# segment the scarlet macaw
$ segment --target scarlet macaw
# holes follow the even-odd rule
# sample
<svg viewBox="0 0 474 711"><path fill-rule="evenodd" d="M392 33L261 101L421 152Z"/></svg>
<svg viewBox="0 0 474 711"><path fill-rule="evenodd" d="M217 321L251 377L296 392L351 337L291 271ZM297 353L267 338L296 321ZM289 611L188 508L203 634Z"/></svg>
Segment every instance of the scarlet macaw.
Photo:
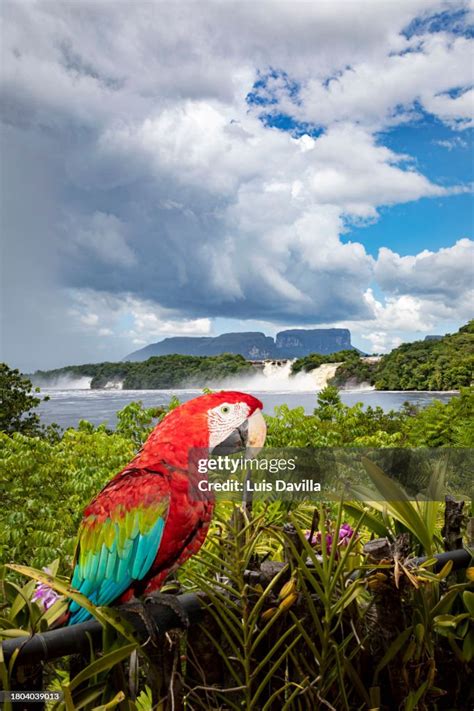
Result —
<svg viewBox="0 0 474 711"><path fill-rule="evenodd" d="M85 509L79 531L71 586L97 605L106 606L158 590L167 576L200 548L207 534L214 506L213 496L209 492L196 497L193 482L198 474L189 467L189 451L194 448L216 453L223 446L227 452L249 447L260 448L264 443L266 431L261 402L248 394L224 391L198 397L174 409L157 425L136 457L104 487ZM72 600L68 609L68 625L79 623L90 617L89 613Z"/></svg>

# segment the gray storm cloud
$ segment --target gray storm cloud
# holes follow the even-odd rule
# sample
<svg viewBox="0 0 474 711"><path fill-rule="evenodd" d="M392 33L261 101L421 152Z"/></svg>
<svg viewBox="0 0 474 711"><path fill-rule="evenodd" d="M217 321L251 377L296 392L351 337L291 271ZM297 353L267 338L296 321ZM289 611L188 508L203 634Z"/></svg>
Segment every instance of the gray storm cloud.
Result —
<svg viewBox="0 0 474 711"><path fill-rule="evenodd" d="M169 3L35 3L7 2L3 3L2 136L2 231L5 243L2 264L3 319L2 356L24 368L121 355L128 350L129 321L141 303L163 319L164 327L192 333L208 329L208 319L219 317L289 324L311 324L375 319L378 315L366 293L375 276L390 294L398 277L408 293L415 293L426 280L426 265L442 270L447 282L452 269L463 269L448 250L429 263L416 256L414 265L387 249L376 264L362 244L350 240L350 225L377 218L379 206L448 195L461 189L438 186L377 140L377 131L394 121L392 110L402 95L408 114L420 91L436 113L436 95L446 89L446 74L427 70L408 82L411 61L447 63L464 78L467 47L464 38L444 37L417 43L400 31L414 18L446 7L443 2L408 1L373 5L324 3L319 7L303 3ZM273 67L282 67L300 90L299 104L282 90L277 79L267 92L274 109L293 111L300 122L317 121L321 135L296 137L265 125L259 117L259 104L245 101L255 82ZM404 91L392 89L393 103L361 95L366 66L370 94L372 74L387 64L395 86L404 81ZM340 112L337 86L331 84L324 111L315 109L315 97L328 92L328 79L344 69L344 110ZM459 116L443 104L439 116L463 129L465 121L460 101ZM118 304L135 304L128 316Z"/></svg>

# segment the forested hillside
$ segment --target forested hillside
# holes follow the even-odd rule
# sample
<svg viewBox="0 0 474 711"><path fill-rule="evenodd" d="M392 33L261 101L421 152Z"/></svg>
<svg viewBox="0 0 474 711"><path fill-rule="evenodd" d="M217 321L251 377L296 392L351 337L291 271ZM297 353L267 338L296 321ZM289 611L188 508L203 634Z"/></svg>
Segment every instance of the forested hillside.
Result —
<svg viewBox="0 0 474 711"><path fill-rule="evenodd" d="M365 382L375 386L379 390L456 390L470 385L473 379L474 365L474 321L471 321L454 334L445 336L439 339L431 339L403 344L376 362L359 356L356 351L343 351L327 356L312 354L299 359L293 363L292 370L294 374L303 371L308 372L318 367L323 363L343 361L331 383L343 388L348 382L352 384Z"/></svg>
<svg viewBox="0 0 474 711"><path fill-rule="evenodd" d="M115 383L122 383L123 389L155 389L179 387L185 385L195 385L200 387L219 383L227 377L253 370L253 366L241 355L227 354L212 357L175 355L152 357L142 362L109 362L71 366L48 371L38 371L31 377L35 384L46 386L62 379L86 377L92 377L90 388L103 388Z"/></svg>
<svg viewBox="0 0 474 711"><path fill-rule="evenodd" d="M374 384L378 390L451 390L470 385L473 379L474 363L474 319L464 326L455 334L446 336L439 340L427 340L403 344L382 358L375 370Z"/></svg>

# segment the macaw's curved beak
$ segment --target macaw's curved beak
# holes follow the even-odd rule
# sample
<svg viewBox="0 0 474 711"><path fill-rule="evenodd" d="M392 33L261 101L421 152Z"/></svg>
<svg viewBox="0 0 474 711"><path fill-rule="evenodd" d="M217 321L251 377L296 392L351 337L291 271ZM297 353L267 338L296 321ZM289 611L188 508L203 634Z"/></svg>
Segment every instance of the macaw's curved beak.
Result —
<svg viewBox="0 0 474 711"><path fill-rule="evenodd" d="M266 425L265 420L260 409L256 409L251 415L222 442L212 449L212 454L221 455L228 455L246 449L250 449L253 457L262 449L265 442L266 434Z"/></svg>

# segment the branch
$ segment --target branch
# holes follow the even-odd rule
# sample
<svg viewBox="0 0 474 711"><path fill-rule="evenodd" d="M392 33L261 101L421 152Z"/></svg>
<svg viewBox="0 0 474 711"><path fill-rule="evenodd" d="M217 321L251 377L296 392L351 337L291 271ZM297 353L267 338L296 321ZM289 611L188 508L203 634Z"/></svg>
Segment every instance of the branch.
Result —
<svg viewBox="0 0 474 711"><path fill-rule="evenodd" d="M19 666L29 666L42 661L48 661L73 654L86 653L90 651L90 640L95 650L102 647L102 626L97 620L90 620L83 623L48 631L28 637L20 637L3 641L2 646L3 654L7 665L16 649L20 649L15 664ZM178 612L167 605L157 603L147 608L161 635L170 630L178 628L183 626L183 618L179 616ZM200 621L202 613L201 603L198 595L191 593L176 596L176 601L182 609L190 624L195 624ZM148 634L145 624L137 616L137 622L134 626L139 638L146 638ZM116 609L126 611L127 605Z"/></svg>

